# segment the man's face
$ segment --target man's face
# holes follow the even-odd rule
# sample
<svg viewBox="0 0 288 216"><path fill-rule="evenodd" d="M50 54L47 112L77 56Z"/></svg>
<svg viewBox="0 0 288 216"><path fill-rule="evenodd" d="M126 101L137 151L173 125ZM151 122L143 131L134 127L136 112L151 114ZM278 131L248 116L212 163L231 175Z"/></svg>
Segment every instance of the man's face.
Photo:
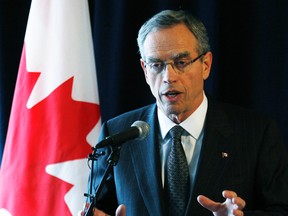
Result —
<svg viewBox="0 0 288 216"><path fill-rule="evenodd" d="M208 78L212 62L212 53L209 52L202 56L203 62L199 59L190 65L189 62L202 54L196 52L197 41L193 34L188 29L185 25L180 24L171 28L158 30L149 34L144 42L143 55L145 58L145 62L141 59L141 65L144 71L146 81L150 88L153 95L156 99L157 105L172 121L179 123L184 120L196 110L203 100L203 96L204 80ZM164 62L169 63L177 62L177 67L188 62L187 66L181 71L176 68L175 65L167 64L162 71L157 73L150 67L152 62L154 66Z"/></svg>

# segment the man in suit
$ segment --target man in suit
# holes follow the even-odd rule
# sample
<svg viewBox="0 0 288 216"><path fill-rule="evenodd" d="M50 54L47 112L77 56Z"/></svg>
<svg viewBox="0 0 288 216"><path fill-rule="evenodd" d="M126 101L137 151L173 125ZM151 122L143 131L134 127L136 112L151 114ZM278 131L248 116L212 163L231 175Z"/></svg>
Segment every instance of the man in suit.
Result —
<svg viewBox="0 0 288 216"><path fill-rule="evenodd" d="M140 61L147 82L155 99L156 103L121 115L103 123L99 139L118 133L129 127L138 120L147 122L150 127L150 131L147 137L141 141L136 139L125 142L121 147L112 147L105 150L106 154L100 157L95 164L94 176L92 180L94 193L107 167L107 160L109 153L114 152L118 155L117 164L109 175L95 203L95 210L94 215L114 214L119 203L126 205L120 207L118 215L125 214L130 216L149 215L157 216L166 215L226 216L235 215L239 216L243 215L280 216L288 215L288 165L285 146L275 123L271 120L261 115L236 106L215 102L204 93L204 82L209 76L212 63L212 56L205 27L202 23L185 11L174 11L166 10L155 15L144 24L139 31L137 40L141 57ZM169 162L174 140L168 131L176 125L182 126L181 145L185 153L185 161L177 169L187 166L188 177L182 177L186 189L182 190L182 185L178 185L179 180L175 181L176 191L170 188L170 177L174 171ZM175 201L173 195L180 192L178 197ZM187 199L181 200L181 204L176 203L183 197ZM178 206L185 206L181 209L177 210ZM177 177L182 176L179 170Z"/></svg>

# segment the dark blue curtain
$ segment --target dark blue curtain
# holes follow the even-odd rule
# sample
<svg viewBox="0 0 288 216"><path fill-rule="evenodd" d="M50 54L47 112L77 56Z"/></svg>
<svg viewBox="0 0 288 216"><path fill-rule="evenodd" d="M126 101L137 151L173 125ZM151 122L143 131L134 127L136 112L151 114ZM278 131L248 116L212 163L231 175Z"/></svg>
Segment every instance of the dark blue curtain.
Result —
<svg viewBox="0 0 288 216"><path fill-rule="evenodd" d="M5 142L10 112L12 101L20 60L23 44L27 21L29 11L30 7L30 1L17 1L1 0L0 3L0 165L1 163L2 155Z"/></svg>
<svg viewBox="0 0 288 216"><path fill-rule="evenodd" d="M135 1L125 0L89 0L96 62L102 121L104 121L126 111L154 102L148 86L145 82L143 73L139 63L139 58L136 40L138 30L143 22L155 13L163 9L182 9L189 10L202 20L207 27L214 56L211 76L205 85L206 91L220 101L232 103L256 110L274 118L280 126L287 141L288 137L288 89L287 85L288 79L288 0L249 0L245 1L193 0L139 0ZM14 2L7 0L2 0L0 4L0 162L6 135L10 111L27 21L31 0Z"/></svg>

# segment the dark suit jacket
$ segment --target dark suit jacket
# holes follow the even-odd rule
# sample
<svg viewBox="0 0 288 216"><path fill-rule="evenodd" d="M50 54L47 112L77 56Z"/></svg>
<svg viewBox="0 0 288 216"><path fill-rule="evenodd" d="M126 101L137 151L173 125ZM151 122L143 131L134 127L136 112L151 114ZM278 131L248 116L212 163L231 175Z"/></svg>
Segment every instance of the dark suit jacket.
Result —
<svg viewBox="0 0 288 216"><path fill-rule="evenodd" d="M223 202L222 191L225 189L234 191L247 202L245 215L266 215L281 216L288 215L288 166L286 150L279 132L273 121L257 114L241 108L225 104L216 103L209 100L207 116L206 115L204 137L194 187L190 194L190 200L187 208L186 215L207 216L213 215L197 203L197 196L203 194L216 201ZM160 216L166 214L166 210L170 206L165 206L161 176L158 139L159 127L156 113L158 108L154 104L121 115L104 123L101 130L100 140L129 128L137 119L147 122L150 126L150 134L143 140L133 140L123 144L121 148L119 161L108 178L96 204L99 208L113 215L118 204L126 204L127 216L138 216L143 215ZM107 166L108 150L105 156L101 157L95 165L94 190L100 181ZM227 152L227 156L222 155Z"/></svg>

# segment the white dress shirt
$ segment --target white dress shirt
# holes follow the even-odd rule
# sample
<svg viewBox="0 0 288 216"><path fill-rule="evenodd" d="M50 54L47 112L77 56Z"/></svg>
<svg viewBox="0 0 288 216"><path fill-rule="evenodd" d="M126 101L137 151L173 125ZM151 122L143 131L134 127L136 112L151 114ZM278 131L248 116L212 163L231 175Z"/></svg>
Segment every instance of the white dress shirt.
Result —
<svg viewBox="0 0 288 216"><path fill-rule="evenodd" d="M206 96L203 91L204 96L203 100L199 107L184 121L178 124L186 130L182 135L181 138L182 145L184 149L186 156L189 168L190 181L193 183L193 180L196 174L197 165L200 152L202 144L203 136L204 132L203 131L204 124L208 106L208 101ZM162 174L162 183L164 188L165 172L165 168L168 155L171 145L171 138L168 132L172 127L177 125L173 122L158 108L157 112L160 129L160 133L158 137L160 145L161 168Z"/></svg>

